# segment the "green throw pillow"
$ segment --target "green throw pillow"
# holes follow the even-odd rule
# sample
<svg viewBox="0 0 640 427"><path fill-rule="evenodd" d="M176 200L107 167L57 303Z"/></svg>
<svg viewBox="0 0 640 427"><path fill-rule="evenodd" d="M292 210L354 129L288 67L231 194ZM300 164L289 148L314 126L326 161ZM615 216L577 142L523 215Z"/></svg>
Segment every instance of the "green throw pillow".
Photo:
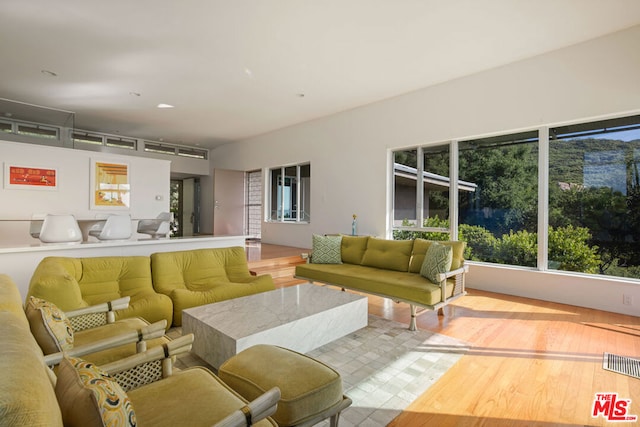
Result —
<svg viewBox="0 0 640 427"><path fill-rule="evenodd" d="M312 253L311 262L315 264L342 264L341 253L341 248L342 236L328 236L312 235Z"/></svg>
<svg viewBox="0 0 640 427"><path fill-rule="evenodd" d="M443 273L450 271L453 257L453 250L451 246L447 246L433 242L429 247L426 253L420 272L421 275L434 283L438 283L437 275Z"/></svg>

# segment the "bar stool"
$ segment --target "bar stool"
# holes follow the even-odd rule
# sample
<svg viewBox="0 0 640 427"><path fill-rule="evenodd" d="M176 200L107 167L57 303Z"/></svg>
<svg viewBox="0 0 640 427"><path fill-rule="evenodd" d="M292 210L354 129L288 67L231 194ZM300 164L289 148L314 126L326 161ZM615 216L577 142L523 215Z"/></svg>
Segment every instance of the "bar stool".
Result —
<svg viewBox="0 0 640 427"><path fill-rule="evenodd" d="M47 244L74 243L80 243L82 240L82 233L74 216L69 214L59 215L47 214L43 221L42 227L37 237L44 243Z"/></svg>

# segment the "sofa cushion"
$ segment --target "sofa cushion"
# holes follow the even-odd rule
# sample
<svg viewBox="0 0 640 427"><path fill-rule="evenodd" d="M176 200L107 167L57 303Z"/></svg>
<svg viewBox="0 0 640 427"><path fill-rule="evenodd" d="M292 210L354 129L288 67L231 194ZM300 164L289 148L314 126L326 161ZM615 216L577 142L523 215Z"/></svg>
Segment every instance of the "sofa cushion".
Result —
<svg viewBox="0 0 640 427"><path fill-rule="evenodd" d="M253 276L249 279L238 282L220 281L212 283L208 290L200 291L194 291L186 289L175 289L170 296L173 303L174 315L173 313L174 325L178 326L182 324L182 311L188 308L255 294L268 291L275 289L273 280L270 275L262 275L260 276Z"/></svg>
<svg viewBox="0 0 640 427"><path fill-rule="evenodd" d="M409 269L410 272L419 274L424 260L424 257L430 245L435 241L417 238L414 242ZM439 244L451 246L453 250L451 270L455 270L462 267L464 262L464 250L466 246L466 241L437 241Z"/></svg>
<svg viewBox="0 0 640 427"><path fill-rule="evenodd" d="M157 292L170 296L174 289L187 289L193 291L202 291L207 289L211 283L222 281L234 281L231 277L245 277L250 276L247 264L246 253L243 248L234 247L232 248L217 248L155 253L151 255L151 272L153 280L153 285Z"/></svg>
<svg viewBox="0 0 640 427"><path fill-rule="evenodd" d="M430 246L425 255L420 274L429 280L434 283L439 283L438 274L449 272L452 264L453 251L451 246L439 244L434 242Z"/></svg>
<svg viewBox="0 0 640 427"><path fill-rule="evenodd" d="M341 248L342 236L338 235L339 236L334 235L324 236L314 234L312 237L312 255L311 262L317 264L338 264L342 263L341 252Z"/></svg>
<svg viewBox="0 0 640 427"><path fill-rule="evenodd" d="M424 306L431 306L442 301L442 292L440 287L419 274L367 267L343 263L338 265L320 264L300 264L296 266L296 275L305 278L310 278L316 281L328 283L369 293L388 297L396 300L411 301ZM454 285L454 280L448 280L446 290L446 297L453 295Z"/></svg>
<svg viewBox="0 0 640 427"><path fill-rule="evenodd" d="M361 264L364 253L366 249L369 238L368 236L345 236L342 237L341 248L341 252L342 262L353 264Z"/></svg>
<svg viewBox="0 0 640 427"><path fill-rule="evenodd" d="M210 426L221 420L225 416L246 405L246 401L209 370L198 366L178 371L174 371L173 375L163 379L129 391L127 393L134 406L136 413L136 417L140 426L164 427L189 426ZM277 425L268 417L252 425L258 427Z"/></svg>
<svg viewBox="0 0 640 427"><path fill-rule="evenodd" d="M66 257L45 257L38 265L31 279L27 297L34 296L54 303L62 310L67 311L89 306L89 305L83 298L78 280L82 277L82 264L78 259Z"/></svg>
<svg viewBox="0 0 640 427"><path fill-rule="evenodd" d="M21 295L13 281L7 274L0 274L0 312L7 312L12 313L17 321L22 323L28 327L29 326L23 306L22 296Z"/></svg>
<svg viewBox="0 0 640 427"><path fill-rule="evenodd" d="M377 268L398 271L406 271L408 270L413 244L413 240L389 240L374 238L368 238L367 247L362 260L362 265Z"/></svg>
<svg viewBox="0 0 640 427"><path fill-rule="evenodd" d="M25 309L27 318L29 321L31 331L45 354L49 354L61 351L66 351L72 349L74 345L74 331L70 321L62 310L61 310L54 304L45 300L31 296L27 301Z"/></svg>
<svg viewBox="0 0 640 427"><path fill-rule="evenodd" d="M151 278L150 259L144 256L111 256L107 257L96 257L80 258L82 266L82 274L79 283L84 300L91 305L97 304L120 298L124 296L132 296L144 291L151 291L153 287Z"/></svg>
<svg viewBox="0 0 640 427"><path fill-rule="evenodd" d="M322 413L343 400L342 380L338 372L317 360L291 350L271 345L258 344L244 350L229 359L220 366L219 375L222 380L246 399L251 401L275 386L281 390L281 398L273 418L280 426L292 426L301 424Z"/></svg>
<svg viewBox="0 0 640 427"><path fill-rule="evenodd" d="M94 328L75 332L74 337L74 346L79 347L90 344L102 340L111 339L124 333L139 330L150 324L143 319L138 317L118 320L117 322L104 325ZM136 343L130 343L109 348L105 350L90 353L81 357L86 360L99 365L103 365L136 354ZM163 344L169 342L169 338L164 336L159 338L146 341L147 348L152 348Z"/></svg>
<svg viewBox="0 0 640 427"><path fill-rule="evenodd" d="M127 395L113 378L97 366L78 358L65 358L61 361L58 371L58 380L55 389L65 426L74 427L133 426L137 424L133 406Z"/></svg>

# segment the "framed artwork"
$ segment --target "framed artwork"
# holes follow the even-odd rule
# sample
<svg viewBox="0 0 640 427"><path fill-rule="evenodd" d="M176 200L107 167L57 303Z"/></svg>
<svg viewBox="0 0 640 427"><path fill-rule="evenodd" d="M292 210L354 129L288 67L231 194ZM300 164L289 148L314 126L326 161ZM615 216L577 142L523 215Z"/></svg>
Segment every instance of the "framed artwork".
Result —
<svg viewBox="0 0 640 427"><path fill-rule="evenodd" d="M91 159L91 178L90 209L129 209L130 205L130 192L131 188L129 178L129 165L125 163L119 163L107 161L103 161Z"/></svg>
<svg viewBox="0 0 640 427"><path fill-rule="evenodd" d="M58 186L58 172L56 168L44 167L28 166L16 164L5 163L4 168L4 189L11 189L40 190L57 190Z"/></svg>

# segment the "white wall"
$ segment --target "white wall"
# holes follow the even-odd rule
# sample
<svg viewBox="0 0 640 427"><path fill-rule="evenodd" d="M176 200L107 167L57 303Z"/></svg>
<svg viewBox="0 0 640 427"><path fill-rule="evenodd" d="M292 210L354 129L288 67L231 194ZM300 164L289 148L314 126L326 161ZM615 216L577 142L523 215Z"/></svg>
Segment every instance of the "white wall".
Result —
<svg viewBox="0 0 640 427"><path fill-rule="evenodd" d="M33 213L72 213L78 218L93 218L99 213L104 213L109 211L90 209L90 159L127 163L129 167L131 190L131 209L116 212L131 214L132 218L155 218L160 212L169 210L169 201L170 161L95 152L4 141L0 140L0 158L3 170L5 164L56 168L58 176L58 188L54 191L22 189L7 189L4 185L4 172L1 177L0 196L0 219L29 219ZM0 246L5 247L39 242L28 235L29 223L0 221ZM155 200L158 195L162 200Z"/></svg>
<svg viewBox="0 0 640 427"><path fill-rule="evenodd" d="M261 240L270 243L310 248L312 233L350 232L351 216L358 213L358 233L385 236L389 232L387 214L389 150L533 127L639 111L640 101L640 25L627 30L581 44L373 104L220 147L212 151L212 166L230 169L248 170L306 162L311 162L311 224L305 225L263 223ZM545 287L528 280L518 292L535 298L548 299L555 283L565 283L563 275L544 274ZM601 301L609 309L639 315L638 307L621 306L621 289L613 289L609 301ZM491 277L497 288L503 291L519 281L510 274L506 277ZM636 304L640 304L640 284L632 287ZM507 279L506 286L499 285L502 278ZM314 102L312 94L303 101ZM470 273L470 284L475 279Z"/></svg>

